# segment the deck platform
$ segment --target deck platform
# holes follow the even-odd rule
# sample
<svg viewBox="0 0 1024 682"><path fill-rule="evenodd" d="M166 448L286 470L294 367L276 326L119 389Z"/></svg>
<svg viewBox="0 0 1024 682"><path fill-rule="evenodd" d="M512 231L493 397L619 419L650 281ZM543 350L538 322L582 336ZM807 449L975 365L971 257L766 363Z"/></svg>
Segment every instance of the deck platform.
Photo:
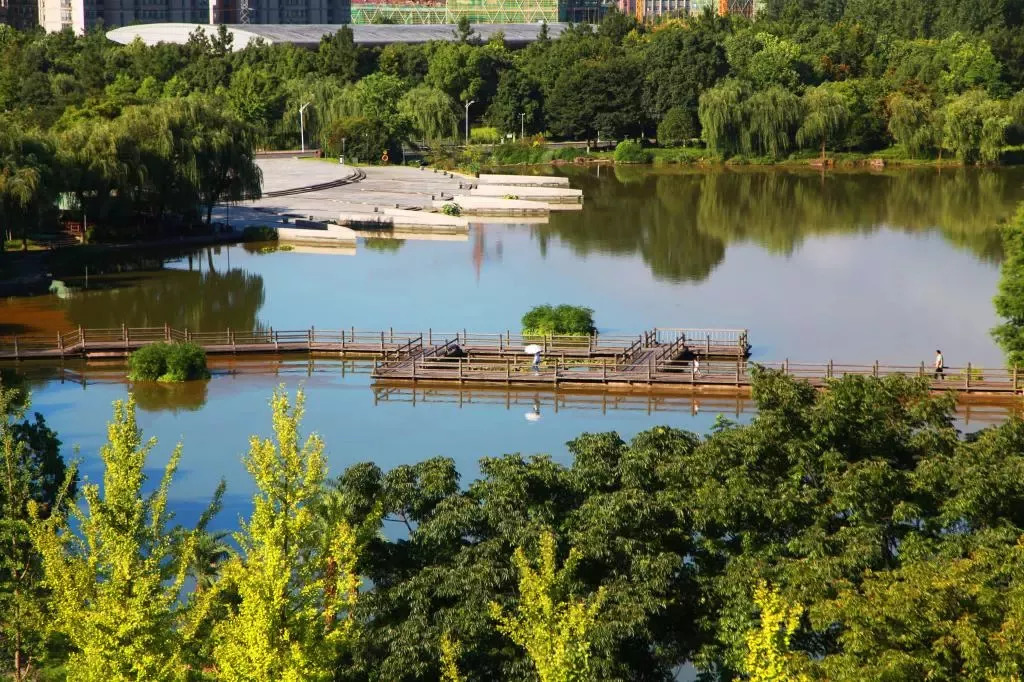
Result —
<svg viewBox="0 0 1024 682"><path fill-rule="evenodd" d="M189 341L200 344L209 355L271 355L300 354L373 359L372 380L379 386L421 385L574 389L646 393L669 392L735 393L749 390L755 365L780 371L804 380L817 387L826 387L831 380L850 375L881 377L897 375L926 378L932 391L1011 396L1024 393L1024 379L1016 368L949 367L938 376L930 367L880 364L860 365L834 363L749 362L749 334L743 329L651 329L635 336L613 335L530 337L506 331L502 333L379 330L335 329L224 331L217 332L182 330L166 326L146 328L80 329L48 336L0 337L0 361L60 361L66 358L120 358L143 346L154 342ZM523 352L524 346L535 343L543 348L540 368L532 368L532 356Z"/></svg>

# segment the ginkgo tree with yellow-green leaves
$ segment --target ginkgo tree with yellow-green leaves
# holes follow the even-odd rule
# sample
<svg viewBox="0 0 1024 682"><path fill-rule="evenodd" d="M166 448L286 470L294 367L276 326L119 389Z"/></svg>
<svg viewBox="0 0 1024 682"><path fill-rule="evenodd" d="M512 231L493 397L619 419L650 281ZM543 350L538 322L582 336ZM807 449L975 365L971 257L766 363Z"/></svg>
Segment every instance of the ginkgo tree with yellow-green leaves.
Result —
<svg viewBox="0 0 1024 682"><path fill-rule="evenodd" d="M746 633L745 639L747 650L744 660L744 666L750 682L778 682L784 680L792 682L809 682L810 678L798 669L797 659L789 650L792 636L799 626L804 607L788 602L777 590L772 588L763 580L754 587L754 602L760 612L760 624Z"/></svg>
<svg viewBox="0 0 1024 682"><path fill-rule="evenodd" d="M535 567L521 546L513 553L513 562L519 573L519 600L514 613L507 613L496 601L490 604L491 615L498 624L498 630L525 649L541 682L583 682L589 679L589 656L594 627L600 610L605 600L605 590L601 588L587 599L575 598L559 599L559 595L579 559L579 553L573 549L560 570L556 568L556 541L553 533L547 532L541 535L539 542L539 554Z"/></svg>
<svg viewBox="0 0 1024 682"><path fill-rule="evenodd" d="M295 682L333 679L337 656L357 632L353 612L361 583L356 566L361 542L358 530L342 518L324 519L322 503L327 473L323 442L315 433L301 443L299 431L304 408L304 394L299 391L293 406L283 388L276 391L271 401L274 440L252 437L245 464L257 487L252 516L234 537L241 551L226 564L219 588L237 591L237 603L214 629L214 660L218 679L254 682Z"/></svg>
<svg viewBox="0 0 1024 682"><path fill-rule="evenodd" d="M51 590L52 628L68 638L73 648L67 667L69 679L85 682L119 680L186 680L190 666L189 650L204 614L204 604L180 598L190 557L201 527L189 532L173 532L168 527L171 518L166 508L169 488L181 456L181 446L173 451L156 491L144 495L146 460L157 441L144 439L136 420L135 400L114 402L113 418L107 429L107 441L99 451L104 465L103 486L91 482L81 486L81 499L66 515L59 508L45 520L37 513L31 536L43 558L46 585ZM223 484L214 495L214 509L223 491ZM203 514L204 522L213 514Z"/></svg>

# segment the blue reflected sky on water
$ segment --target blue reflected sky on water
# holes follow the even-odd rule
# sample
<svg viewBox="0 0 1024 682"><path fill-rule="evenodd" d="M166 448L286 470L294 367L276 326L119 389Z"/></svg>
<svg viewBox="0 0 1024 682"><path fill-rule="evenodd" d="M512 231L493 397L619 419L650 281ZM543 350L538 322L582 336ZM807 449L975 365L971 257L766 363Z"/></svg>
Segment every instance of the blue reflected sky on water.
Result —
<svg viewBox="0 0 1024 682"><path fill-rule="evenodd" d="M335 476L354 463L371 460L385 469L437 455L453 457L465 483L477 476L479 458L514 452L550 454L557 462L570 463L565 443L585 431L616 430L626 439L645 429L662 424L705 433L721 410L736 420L737 401L704 402L695 416L687 399L675 398L667 410L647 412L647 398L635 395L617 408L614 396L601 414L601 396L565 397L556 412L551 392L476 392L463 396L461 408L457 391L425 398L420 390L414 405L409 391L400 391L389 399L376 401L367 374L343 374L332 364L323 364L309 376L305 361L287 362L279 375L242 373L234 375L217 372L206 386L205 405L197 410L174 407L174 402L140 407L137 418L146 435L159 440L150 464L161 467L177 442L183 443L183 458L171 494L173 507L187 518L209 496L222 476L229 481L225 523L247 508L253 488L241 460L251 435L270 436L269 396L281 382L292 392L302 386L307 396L304 432L317 431L326 442L330 472ZM112 401L128 397L128 386L122 382L106 380L81 384L51 380L33 389L33 409L42 412L60 436L68 452L77 445L84 473L95 481L103 472L98 452L106 435L99 427L110 419ZM534 395L539 401L539 420L526 418L534 413ZM149 474L154 479L160 474L156 468ZM741 409L739 420L750 419Z"/></svg>

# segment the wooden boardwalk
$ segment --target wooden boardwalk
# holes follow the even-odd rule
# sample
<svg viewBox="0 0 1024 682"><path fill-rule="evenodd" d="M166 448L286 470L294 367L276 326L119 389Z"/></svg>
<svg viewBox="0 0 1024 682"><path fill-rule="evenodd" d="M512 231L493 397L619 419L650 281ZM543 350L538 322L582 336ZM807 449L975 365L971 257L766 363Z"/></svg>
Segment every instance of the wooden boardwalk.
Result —
<svg viewBox="0 0 1024 682"><path fill-rule="evenodd" d="M193 341L211 354L242 355L302 353L376 359L371 376L378 385L429 385L575 388L597 390L624 390L642 393L683 391L732 392L748 390L754 363L748 362L749 338L746 330L655 328L634 336L616 335L526 337L506 331L502 333L374 330L342 329L192 331L167 326L146 328L80 329L48 336L0 337L0 360L13 360L122 357L147 344L162 341ZM1012 395L1024 392L1024 381L1015 368L950 367L939 377L926 365L907 366L879 364L799 363L787 361L758 363L823 387L832 379L850 375L881 377L895 375L926 377L932 390L984 395ZM531 368L532 358L521 350L529 343L541 345L543 362L538 370Z"/></svg>
<svg viewBox="0 0 1024 682"><path fill-rule="evenodd" d="M640 353L669 344L697 355L727 357L745 356L749 347L745 330L650 330L636 336L614 335L570 336L523 336L507 330L503 333L445 332L406 332L393 330L325 329L235 331L231 329L214 332L165 327L88 329L81 328L48 336L32 335L0 337L0 360L58 359L73 357L120 357L150 343L193 341L210 354L289 353L334 353L359 357L374 357L396 362L395 368L404 366L412 360L430 361L453 356L475 357L523 357L522 348L528 344L541 345L544 356L576 361L599 359L630 362Z"/></svg>

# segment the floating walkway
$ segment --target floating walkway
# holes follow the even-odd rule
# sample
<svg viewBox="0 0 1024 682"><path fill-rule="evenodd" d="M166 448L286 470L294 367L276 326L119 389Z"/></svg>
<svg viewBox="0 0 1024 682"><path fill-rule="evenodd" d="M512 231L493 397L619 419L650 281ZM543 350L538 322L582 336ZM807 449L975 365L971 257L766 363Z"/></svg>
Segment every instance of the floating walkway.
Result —
<svg viewBox="0 0 1024 682"><path fill-rule="evenodd" d="M1013 395L1024 392L1024 379L1015 368L948 367L939 377L924 363L915 366L824 363L749 362L749 335L743 329L652 329L635 336L600 335L527 337L509 332L489 333L455 332L336 329L225 331L194 331L166 326L153 328L78 329L49 336L0 337L0 360L61 360L67 358L119 358L149 343L164 341L190 341L201 345L209 355L328 354L343 358L374 358L372 378L380 386L422 385L571 389L646 393L695 391L732 393L749 390L755 365L780 371L824 388L830 380L852 375L882 377L897 375L926 378L933 392L955 391L968 394ZM542 363L536 370L523 348L531 343L542 347Z"/></svg>

